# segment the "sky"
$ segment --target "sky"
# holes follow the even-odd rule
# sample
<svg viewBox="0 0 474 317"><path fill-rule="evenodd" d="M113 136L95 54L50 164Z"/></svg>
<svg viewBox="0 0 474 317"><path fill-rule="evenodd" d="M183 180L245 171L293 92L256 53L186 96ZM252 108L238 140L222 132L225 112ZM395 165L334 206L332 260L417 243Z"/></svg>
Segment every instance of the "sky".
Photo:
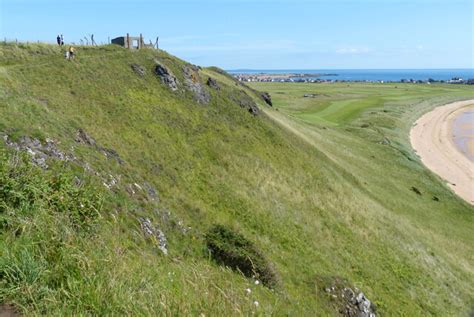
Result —
<svg viewBox="0 0 474 317"><path fill-rule="evenodd" d="M55 42L56 36L60 33L64 34L65 41L78 43L84 37L93 34L97 43L107 43L109 39L129 33L134 36L142 33L147 42L159 36L159 46L170 53L195 64L206 66L214 65L226 69L402 69L425 68L474 68L474 0L468 0L194 0L0 0L0 39L27 41Z"/></svg>

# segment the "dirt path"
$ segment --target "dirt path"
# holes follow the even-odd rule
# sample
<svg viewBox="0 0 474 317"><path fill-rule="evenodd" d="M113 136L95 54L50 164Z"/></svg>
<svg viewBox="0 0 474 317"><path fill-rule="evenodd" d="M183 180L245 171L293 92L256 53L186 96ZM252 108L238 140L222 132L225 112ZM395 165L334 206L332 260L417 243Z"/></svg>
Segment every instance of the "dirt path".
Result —
<svg viewBox="0 0 474 317"><path fill-rule="evenodd" d="M453 122L460 114L470 109L474 109L474 100L468 100L453 103L435 108L432 112L427 113L417 120L410 132L410 140L413 147L421 159L424 165L431 170L447 181L449 187L457 194L469 203L474 205L474 162L468 159L456 146L453 140Z"/></svg>

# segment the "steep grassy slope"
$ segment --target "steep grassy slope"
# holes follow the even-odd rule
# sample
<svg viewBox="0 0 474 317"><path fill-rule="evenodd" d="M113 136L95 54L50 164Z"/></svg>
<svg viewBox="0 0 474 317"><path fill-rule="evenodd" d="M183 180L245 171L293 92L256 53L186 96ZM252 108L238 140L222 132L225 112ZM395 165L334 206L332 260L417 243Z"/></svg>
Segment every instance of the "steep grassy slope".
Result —
<svg viewBox="0 0 474 317"><path fill-rule="evenodd" d="M184 88L186 63L161 51L145 50L133 52L114 47L80 48L75 62L65 61L57 47L0 45L0 131L8 139L2 146L0 209L2 220L0 250L1 302L11 303L24 313L51 314L161 314L220 315L226 314L327 315L338 313L332 301L323 290L325 282L339 275L359 287L377 306L382 315L446 315L467 312L473 300L474 249L470 233L474 228L473 209L454 196L438 179L424 169L408 147L406 131L419 113L449 100L472 97L473 93L461 87L441 87L402 86L408 91L394 95L392 86L358 85L354 87L317 85L280 85L254 86L270 90L280 111L270 110L249 90L214 68L199 70L199 81L204 83L209 76L217 80L220 90L205 86L211 97L210 104L198 104L190 90ZM273 290L212 260L206 244L207 232L214 224L226 225L256 246L254 252L270 262L278 280ZM10 147L25 141L23 135L38 139L70 157L68 162L48 158L47 171L23 161ZM159 239L146 237L139 225L144 216L163 231L168 241L167 257L157 247ZM180 81L180 89L174 93L153 73L157 62L166 66ZM298 98L300 91L318 90L328 95L325 106ZM266 112L255 116L239 105L249 103L250 95ZM96 144L78 136L79 129L95 139ZM140 77L130 65L139 65L146 73ZM409 190L413 185L421 190L422 197ZM355 101L343 107L344 99L359 98ZM388 145L378 143L388 138Z"/></svg>

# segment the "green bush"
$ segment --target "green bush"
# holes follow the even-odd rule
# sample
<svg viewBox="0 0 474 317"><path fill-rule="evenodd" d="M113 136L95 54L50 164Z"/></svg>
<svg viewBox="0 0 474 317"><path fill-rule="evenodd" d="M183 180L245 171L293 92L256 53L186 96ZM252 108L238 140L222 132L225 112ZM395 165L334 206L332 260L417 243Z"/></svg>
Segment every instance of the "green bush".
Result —
<svg viewBox="0 0 474 317"><path fill-rule="evenodd" d="M272 288L277 285L277 276L271 264L266 260L262 254L251 241L247 240L244 236L223 225L215 225L210 229L206 235L206 240L207 246L213 259L218 263L239 271L248 277L254 277L261 280L264 285Z"/></svg>

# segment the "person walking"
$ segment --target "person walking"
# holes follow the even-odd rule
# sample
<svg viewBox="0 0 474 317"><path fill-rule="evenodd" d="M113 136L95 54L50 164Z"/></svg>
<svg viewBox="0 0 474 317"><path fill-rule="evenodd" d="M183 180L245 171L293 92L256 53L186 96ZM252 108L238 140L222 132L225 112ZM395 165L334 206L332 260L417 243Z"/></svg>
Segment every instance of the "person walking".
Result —
<svg viewBox="0 0 474 317"><path fill-rule="evenodd" d="M70 46L68 50L68 59L70 60L75 58L75 50L73 46Z"/></svg>
<svg viewBox="0 0 474 317"><path fill-rule="evenodd" d="M59 45L64 46L64 39L62 33L60 37L61 44Z"/></svg>
<svg viewBox="0 0 474 317"><path fill-rule="evenodd" d="M58 34L56 40L57 38L57 43L60 47L61 45L61 39L59 35Z"/></svg>

